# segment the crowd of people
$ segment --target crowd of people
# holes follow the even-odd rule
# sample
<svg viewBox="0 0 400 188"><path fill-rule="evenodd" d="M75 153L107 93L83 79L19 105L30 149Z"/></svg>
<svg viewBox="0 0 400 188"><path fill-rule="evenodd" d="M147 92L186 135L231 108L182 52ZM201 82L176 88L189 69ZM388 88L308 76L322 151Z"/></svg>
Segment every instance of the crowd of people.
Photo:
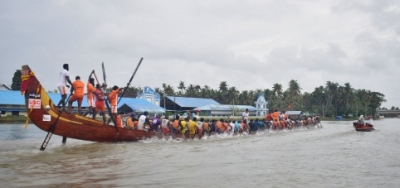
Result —
<svg viewBox="0 0 400 188"><path fill-rule="evenodd" d="M116 125L121 128L123 127L121 116L118 116L117 109L118 97L118 93L122 91L125 88L119 88L117 85L113 86L112 90L107 96L105 92L107 85L106 83L100 84L99 82L95 85L95 79L91 77L94 75L97 81L97 77L94 70L90 74L86 85L87 91L88 110L84 113L82 113L81 105L84 97L84 92L85 84L81 80L80 76L76 76L74 82L71 82L69 75L69 65L64 63L63 68L59 75L58 86L59 91L61 95L61 99L57 106L60 110L68 113L72 113L72 104L77 101L78 109L78 114L83 116L92 115L92 118L95 119L97 114L101 114L104 123L107 122L105 114L107 105L110 104L110 111L111 115L108 121L109 124L112 119ZM70 94L67 99L67 91L70 87ZM65 109L66 103L68 103L68 110Z"/></svg>
<svg viewBox="0 0 400 188"><path fill-rule="evenodd" d="M97 80L94 69L90 74L86 85L87 91L87 99L89 106L88 110L82 114L81 107L84 95L84 89L85 85L81 80L80 76L76 76L74 82L71 82L69 75L69 65L65 63L59 77L58 88L61 95L61 99L57 106L64 112L66 103L68 101L68 108L67 113L71 113L72 105L74 102L78 102L78 114L85 116L91 114L94 120L97 114L101 113L104 123L114 121L114 125L116 125L120 128L127 128L137 130L153 131L171 135L185 135L191 138L205 134L219 134L224 133L233 134L237 134L245 132L249 133L253 133L259 130L268 129L277 130L298 128L299 127L306 127L319 124L319 116L311 116L294 119L290 118L284 111L280 112L276 110L266 115L265 119L250 119L250 114L247 108L243 113L241 120L207 119L202 118L198 119L190 113L183 117L176 114L172 120L167 116L163 116L156 114L151 118L146 110L142 115L137 116L133 113L128 115L118 114L117 110L118 98L118 93L123 90L117 86L113 86L112 90L107 96L104 91L107 85L104 82L101 86L100 83L95 84L95 79L91 77L94 75ZM105 114L108 103L110 104L110 117L107 122ZM71 92L70 97L67 98L67 87Z"/></svg>
<svg viewBox="0 0 400 188"><path fill-rule="evenodd" d="M174 115L171 119L169 116L163 116L159 114L155 114L151 117L147 111L138 116L134 113L121 115L126 128L130 129L148 131L154 131L160 134L173 136L182 135L187 138L202 137L203 135L222 134L224 133L229 134L254 133L260 130L278 130L300 128L300 127L307 128L311 126L320 125L320 121L318 116L310 116L296 119L292 119L284 112L275 111L267 114L265 119L251 119L247 108L242 114L241 120L211 119L207 119L195 117Z"/></svg>

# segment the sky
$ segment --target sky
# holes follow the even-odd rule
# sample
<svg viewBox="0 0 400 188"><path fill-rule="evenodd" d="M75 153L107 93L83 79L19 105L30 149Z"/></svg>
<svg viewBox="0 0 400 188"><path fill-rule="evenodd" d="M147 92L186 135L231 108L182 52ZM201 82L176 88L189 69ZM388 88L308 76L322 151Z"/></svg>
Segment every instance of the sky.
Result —
<svg viewBox="0 0 400 188"><path fill-rule="evenodd" d="M296 80L304 92L312 92L316 87L323 86L329 81L343 85L348 82L354 89L364 89L383 93L387 101L381 107L400 107L399 88L400 74L400 1L392 0L256 0L252 1L220 0L211 1L195 0L182 1L172 0L133 1L129 0L110 1L102 0L57 0L41 1L5 0L0 2L0 82L11 85L14 72L23 65L28 64L46 89L53 90L57 87L58 77L64 63L68 63L70 67L70 75L73 80L78 74L84 81L94 69L98 78L102 81L102 72L101 63L104 62L108 85L126 86L139 61L143 56L143 61L130 86L161 88L163 83L170 84L176 91L180 81L188 84L206 86L217 89L222 81L226 81L229 88L233 86L240 90L272 89L274 83L280 83L287 90L290 79Z"/></svg>

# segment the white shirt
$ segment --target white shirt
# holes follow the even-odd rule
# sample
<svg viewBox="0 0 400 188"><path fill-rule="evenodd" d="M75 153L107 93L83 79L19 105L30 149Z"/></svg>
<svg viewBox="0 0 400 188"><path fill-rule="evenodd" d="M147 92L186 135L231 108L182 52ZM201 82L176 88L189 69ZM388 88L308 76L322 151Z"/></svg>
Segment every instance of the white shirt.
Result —
<svg viewBox="0 0 400 188"><path fill-rule="evenodd" d="M163 128L170 128L168 127L169 121L168 119L163 119L161 124Z"/></svg>
<svg viewBox="0 0 400 188"><path fill-rule="evenodd" d="M139 118L138 123L138 130L144 130L144 124L146 120L146 116L145 115L141 115Z"/></svg>
<svg viewBox="0 0 400 188"><path fill-rule="evenodd" d="M231 122L229 124L230 128L231 126L230 135L232 133L233 135L235 127L235 123Z"/></svg>
<svg viewBox="0 0 400 188"><path fill-rule="evenodd" d="M249 112L245 113L247 112L243 112L242 115L242 116L244 120L248 120L249 114Z"/></svg>
<svg viewBox="0 0 400 188"><path fill-rule="evenodd" d="M360 115L359 119L359 123L364 124L365 124L364 117L363 115Z"/></svg>
<svg viewBox="0 0 400 188"><path fill-rule="evenodd" d="M68 71L65 69L64 68L62 72L60 72L59 77L58 85L56 86L66 86L67 84L66 76L69 76L69 71Z"/></svg>

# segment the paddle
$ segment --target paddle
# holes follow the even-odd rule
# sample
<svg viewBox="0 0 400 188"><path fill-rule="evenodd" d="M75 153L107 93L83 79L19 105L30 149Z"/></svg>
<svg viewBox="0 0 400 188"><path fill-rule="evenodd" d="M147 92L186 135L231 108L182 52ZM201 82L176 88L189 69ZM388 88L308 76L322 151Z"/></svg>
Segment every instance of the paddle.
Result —
<svg viewBox="0 0 400 188"><path fill-rule="evenodd" d="M128 88L136 73L139 67L140 66L143 59L144 58L141 58L135 70L128 83L127 84L126 89L123 90L123 92L120 97L118 101L118 104L122 98L123 97L125 93L127 88ZM104 65L103 68L104 70Z"/></svg>
<svg viewBox="0 0 400 188"><path fill-rule="evenodd" d="M110 115L110 117L112 121L113 122L117 132L118 132L118 127L116 121L116 119L114 119L114 115L113 117L112 112L108 102L108 95L105 101L106 106L108 111ZM107 85L106 82L106 74L104 64L102 61L103 78L105 84ZM106 90L105 89L105 94L107 94Z"/></svg>
<svg viewBox="0 0 400 188"><path fill-rule="evenodd" d="M42 144L40 148L41 151L44 151L47 146L50 139L53 134L59 119L63 111L61 110L60 109L57 117L54 123L54 124L51 125L49 129L48 133L45 138L43 143ZM68 97L66 101L68 101L72 95L72 92ZM66 137L65 136L65 140L63 136L63 143L67 142L66 141Z"/></svg>

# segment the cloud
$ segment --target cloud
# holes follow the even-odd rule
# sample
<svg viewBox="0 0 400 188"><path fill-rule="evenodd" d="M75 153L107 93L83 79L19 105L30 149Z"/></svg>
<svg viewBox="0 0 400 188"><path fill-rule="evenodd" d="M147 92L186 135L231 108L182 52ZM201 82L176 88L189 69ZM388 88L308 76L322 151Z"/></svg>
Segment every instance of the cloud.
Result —
<svg viewBox="0 0 400 188"><path fill-rule="evenodd" d="M221 1L120 1L116 3L109 1L56 1L30 2L8 1L1 2L0 11L1 28L0 57L1 83L11 83L12 74L24 64L29 64L34 70L47 89L54 89L57 83L56 79L63 63L70 63L71 76L79 75L84 79L94 68L98 77L102 75L101 62L105 62L108 84L124 86L131 76L140 58L144 56L144 60L132 83L135 86L161 87L162 83L170 84L176 88L180 81L191 84L211 87L217 89L221 81L227 81L228 86L234 86L240 90L271 89L274 83L281 83L285 89L291 79L297 80L305 92L311 92L317 87L331 81L342 84L349 82L353 87L378 91L386 95L389 106L400 106L399 92L390 81L399 80L399 55L400 3L394 0L346 1L280 1L276 0L262 1Z"/></svg>

